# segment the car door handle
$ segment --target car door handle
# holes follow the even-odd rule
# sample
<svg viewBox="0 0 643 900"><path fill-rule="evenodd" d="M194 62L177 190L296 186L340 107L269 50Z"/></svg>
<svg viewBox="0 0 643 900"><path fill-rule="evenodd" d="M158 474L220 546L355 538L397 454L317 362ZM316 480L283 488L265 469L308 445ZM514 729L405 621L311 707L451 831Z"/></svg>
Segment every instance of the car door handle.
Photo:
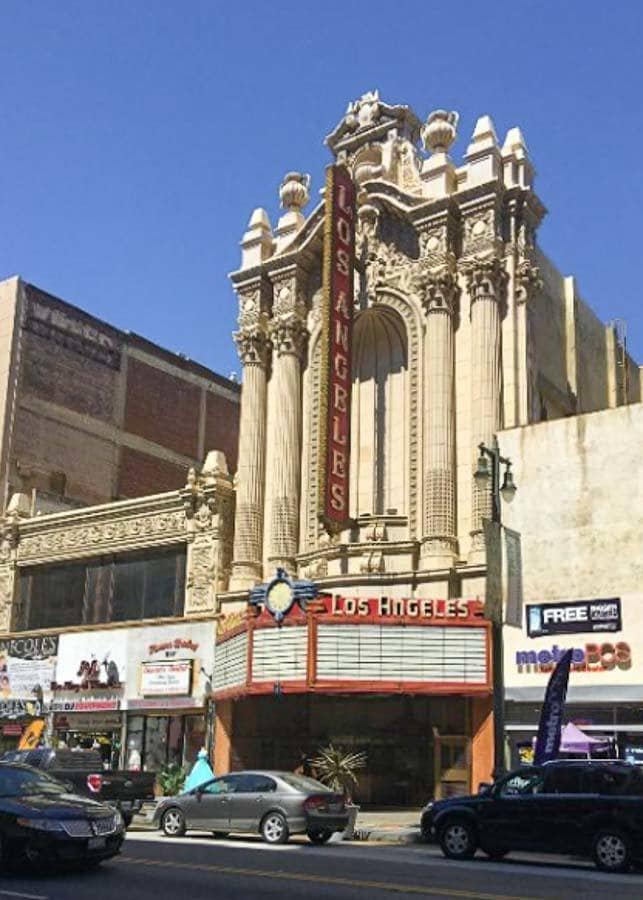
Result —
<svg viewBox="0 0 643 900"><path fill-rule="evenodd" d="M260 802L264 799L263 798L262 796L259 796L255 798L255 802L259 803Z"/></svg>

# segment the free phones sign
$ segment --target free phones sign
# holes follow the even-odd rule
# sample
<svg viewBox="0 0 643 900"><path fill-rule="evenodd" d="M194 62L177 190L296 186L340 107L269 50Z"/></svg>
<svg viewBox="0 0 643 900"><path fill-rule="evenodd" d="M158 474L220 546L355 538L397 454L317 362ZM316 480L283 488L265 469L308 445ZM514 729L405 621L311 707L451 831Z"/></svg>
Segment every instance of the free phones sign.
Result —
<svg viewBox="0 0 643 900"><path fill-rule="evenodd" d="M550 635L574 633L616 632L622 630L621 607L620 598L594 599L593 600L527 605L527 631L530 638Z"/></svg>

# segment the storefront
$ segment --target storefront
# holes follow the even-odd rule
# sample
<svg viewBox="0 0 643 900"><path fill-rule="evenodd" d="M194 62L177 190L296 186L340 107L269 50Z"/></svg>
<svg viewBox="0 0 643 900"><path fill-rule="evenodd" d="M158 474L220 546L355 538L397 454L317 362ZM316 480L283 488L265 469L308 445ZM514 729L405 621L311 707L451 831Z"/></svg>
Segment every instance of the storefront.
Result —
<svg viewBox="0 0 643 900"><path fill-rule="evenodd" d="M123 715L128 656L127 643L127 629L105 629L94 631L69 633L60 635L55 677L49 711L49 725L51 732L51 741L54 746L100 750L106 768L119 768L123 759Z"/></svg>
<svg viewBox="0 0 643 900"><path fill-rule="evenodd" d="M0 640L0 752L16 748L26 726L32 722L43 718L46 704L50 697L58 650L58 635L39 635L10 638Z"/></svg>
<svg viewBox="0 0 643 900"><path fill-rule="evenodd" d="M555 601L544 604L527 604L524 629L505 628L505 654L506 712L508 753L512 766L529 759L529 749L536 733L542 700L551 671L564 651L574 648L564 720L575 724L590 737L608 739L609 754L643 763L643 594L623 594L619 596Z"/></svg>
<svg viewBox="0 0 643 900"><path fill-rule="evenodd" d="M186 623L177 625L153 626L131 630L129 638L129 658L130 672L127 689L127 759L140 757L142 767L149 771L158 771L168 764L192 765L200 748L209 743L208 730L209 695L214 653L214 623Z"/></svg>
<svg viewBox="0 0 643 900"><path fill-rule="evenodd" d="M294 769L304 753L310 759L326 744L366 753L367 765L355 794L362 804L418 805L430 797L464 793L480 780L491 762L489 630L478 601L328 594L306 603L270 608L270 590L264 603L221 622L216 646L214 686L217 717L215 764L217 771L255 767Z"/></svg>

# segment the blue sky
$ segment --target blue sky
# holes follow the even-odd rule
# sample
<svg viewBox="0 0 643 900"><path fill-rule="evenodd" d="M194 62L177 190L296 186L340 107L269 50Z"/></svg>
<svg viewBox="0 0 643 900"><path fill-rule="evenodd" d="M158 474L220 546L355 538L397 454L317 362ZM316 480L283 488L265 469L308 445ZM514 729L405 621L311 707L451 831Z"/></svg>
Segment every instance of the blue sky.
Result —
<svg viewBox="0 0 643 900"><path fill-rule="evenodd" d="M640 288L642 179L637 161L643 145L642 67L639 43L643 28L643 4L634 0L545 2L355 2L155 0L4 0L0 7L2 139L0 145L0 277L16 274L122 328L130 329L227 374L239 367L231 337L237 308L226 274L239 266L239 241L253 207L264 206L276 223L280 178L291 169L311 172L316 195L329 155L322 140L343 115L347 102L376 87L387 102L410 104L423 120L432 109L443 107L460 111L460 135L453 154L460 160L479 114L492 115L501 141L510 126L521 125L538 172L536 187L549 212L540 232L540 242L563 273L577 275L582 294L604 320L621 317L627 321L629 350L643 363L643 294Z"/></svg>

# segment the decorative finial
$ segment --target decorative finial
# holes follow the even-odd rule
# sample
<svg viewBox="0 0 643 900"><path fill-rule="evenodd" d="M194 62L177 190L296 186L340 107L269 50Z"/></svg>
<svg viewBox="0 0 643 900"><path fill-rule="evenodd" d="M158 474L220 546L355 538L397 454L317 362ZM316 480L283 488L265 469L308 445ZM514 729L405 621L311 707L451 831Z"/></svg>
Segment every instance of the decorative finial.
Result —
<svg viewBox="0 0 643 900"><path fill-rule="evenodd" d="M426 123L421 130L421 135L424 146L427 151L433 153L442 152L446 154L457 137L457 127L460 115L455 111L435 110L428 117Z"/></svg>
<svg viewBox="0 0 643 900"><path fill-rule="evenodd" d="M292 212L299 212L308 203L309 199L310 175L297 172L289 172L284 177L280 186L279 195L282 208Z"/></svg>

